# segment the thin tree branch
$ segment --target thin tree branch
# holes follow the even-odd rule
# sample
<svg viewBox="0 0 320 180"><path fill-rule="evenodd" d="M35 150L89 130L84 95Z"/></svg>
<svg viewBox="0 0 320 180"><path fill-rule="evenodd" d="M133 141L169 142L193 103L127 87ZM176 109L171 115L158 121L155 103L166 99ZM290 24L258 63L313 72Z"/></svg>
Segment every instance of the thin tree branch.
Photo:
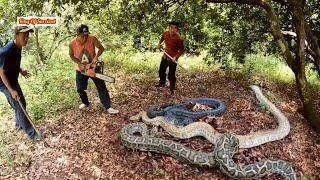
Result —
<svg viewBox="0 0 320 180"><path fill-rule="evenodd" d="M64 38L61 39L57 42L55 47L51 47L51 48L48 54L47 59L47 60L51 59L52 56L54 52L60 45L60 43L63 43L61 42L68 38L74 36L74 33L73 35L69 35L64 37Z"/></svg>
<svg viewBox="0 0 320 180"><path fill-rule="evenodd" d="M237 3L244 4L255 5L259 5L260 7L260 0L206 0L207 3Z"/></svg>

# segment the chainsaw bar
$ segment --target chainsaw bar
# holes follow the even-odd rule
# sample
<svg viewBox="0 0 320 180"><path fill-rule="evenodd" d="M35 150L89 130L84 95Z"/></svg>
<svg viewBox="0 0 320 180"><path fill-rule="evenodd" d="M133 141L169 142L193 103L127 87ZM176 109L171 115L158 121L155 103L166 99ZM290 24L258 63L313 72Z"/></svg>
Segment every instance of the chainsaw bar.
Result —
<svg viewBox="0 0 320 180"><path fill-rule="evenodd" d="M106 81L106 82L115 83L115 78L113 77L102 74L96 73L95 76L96 78Z"/></svg>
<svg viewBox="0 0 320 180"><path fill-rule="evenodd" d="M104 69L104 62L97 62L93 72L88 73L89 70L81 71L81 73L87 76L96 78L110 83L115 83L115 78L110 76L108 76L104 74L103 75Z"/></svg>
<svg viewBox="0 0 320 180"><path fill-rule="evenodd" d="M90 77L99 79L107 82L114 83L115 83L115 78L113 77L98 73L95 73L94 76L90 76L86 73L85 72L81 72L82 74Z"/></svg>

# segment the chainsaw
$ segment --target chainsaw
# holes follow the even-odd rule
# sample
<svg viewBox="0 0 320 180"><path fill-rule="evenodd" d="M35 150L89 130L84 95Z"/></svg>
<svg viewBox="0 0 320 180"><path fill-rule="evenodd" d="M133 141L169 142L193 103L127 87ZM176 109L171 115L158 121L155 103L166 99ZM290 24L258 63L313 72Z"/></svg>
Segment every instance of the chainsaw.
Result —
<svg viewBox="0 0 320 180"><path fill-rule="evenodd" d="M85 75L90 77L99 79L107 82L114 83L115 83L115 78L104 74L103 75L104 71L104 62L96 62L98 63L94 66L96 67L91 67L88 69L86 69L83 71L80 72Z"/></svg>

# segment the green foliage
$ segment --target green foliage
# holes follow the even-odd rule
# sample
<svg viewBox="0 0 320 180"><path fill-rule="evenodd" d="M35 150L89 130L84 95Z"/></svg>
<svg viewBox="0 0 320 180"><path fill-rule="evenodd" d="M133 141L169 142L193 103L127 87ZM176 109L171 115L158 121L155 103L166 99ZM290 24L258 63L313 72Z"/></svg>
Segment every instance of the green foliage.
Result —
<svg viewBox="0 0 320 180"><path fill-rule="evenodd" d="M60 28L39 28L39 38L41 48L47 58L47 64L40 68L36 63L37 54L33 35L30 39L24 55L27 69L31 69L34 76L29 80L21 80L28 102L28 107L36 119L42 119L62 108L69 108L74 106L77 95L74 88L74 72L73 65L68 56L67 45L75 31L76 26L81 23L88 24L91 32L99 38L107 49L103 56L103 60L107 62L107 68L112 72L116 72L120 69L123 74L143 74L156 78L161 55L160 53L151 52L158 42L161 34L166 28L169 21L174 20L180 22L180 34L184 37L187 53L178 62L190 71L203 71L214 70L221 66L227 70L240 71L249 78L258 74L288 83L294 83L294 75L281 58L278 58L278 49L275 45L269 29L269 21L263 10L248 5L230 4L210 4L202 0L188 1L176 1L142 0L136 1L119 0L97 1L89 0L84 2L78 1L15 1L1 0L0 5L0 41L2 45L13 38L12 27L15 23L17 16L60 16ZM281 26L285 29L291 26L289 19L292 14L283 7L273 4L276 12L280 14ZM313 29L319 29L318 16L318 1L308 1L311 15L309 21L313 22ZM319 85L319 80L310 67L307 71L309 80L315 89ZM148 82L146 80L136 75L140 82ZM140 45L134 44L134 40L141 41ZM131 48L135 46L138 50ZM53 57L49 59L53 52Z"/></svg>
<svg viewBox="0 0 320 180"><path fill-rule="evenodd" d="M247 54L256 53L257 51L261 51L265 54L272 53L271 48L273 47L271 35L270 36L268 26L269 24L268 19L265 14L261 9L248 6L249 5L227 4L220 5L211 5L212 11L216 11L215 18L213 16L211 24L206 24L206 29L215 29L212 33L208 33L209 35L206 48L209 52L206 61L209 64L216 62L221 63L226 66L231 58L243 64Z"/></svg>
<svg viewBox="0 0 320 180"><path fill-rule="evenodd" d="M0 44L1 46L5 44L10 40L13 38L13 28L16 23L17 19L17 17L24 16L41 16L43 12L47 12L46 11L42 11L44 6L48 4L44 2L46 1L35 1L21 0L17 1L1 0L0 3Z"/></svg>
<svg viewBox="0 0 320 180"><path fill-rule="evenodd" d="M188 52L199 52L203 50L208 50L208 56L206 60L208 64L219 62L223 63L229 60L229 56L242 63L244 62L246 55L260 51L266 54L278 54L278 49L270 35L269 20L262 9L247 5L235 4L210 4L203 0L187 1L177 1L141 0L137 1L127 0L116 0L100 1L89 0L84 2L80 1L44 1L38 2L25 0L11 3L7 0L3 0L0 4L0 14L3 15L2 21L10 22L13 25L17 16L24 15L46 15L59 16L61 24L59 31L50 32L61 38L67 35L74 33L75 26L81 22L89 24L93 29L97 29L100 35L105 35L102 39L107 40L109 36L114 34L121 35L123 38L130 39L132 45L134 40L141 41L139 48L150 50L153 48L159 39L160 34L164 31L169 21L174 20L180 22L181 27L180 32L185 38L185 42ZM290 11L286 7L271 3L279 15L280 13L281 27L285 30L291 30L292 24ZM318 1L313 0L308 2L309 10L311 15L309 20L313 25L313 29L319 30L318 15ZM0 31L4 32L8 31L9 24L4 22L5 26L1 26ZM44 41L41 39L41 44L51 42L51 40ZM10 11L4 11L7 6L12 7ZM8 39L1 38L4 44Z"/></svg>
<svg viewBox="0 0 320 180"><path fill-rule="evenodd" d="M266 111L267 107L266 108L266 104L262 103L259 103L259 105L258 110L262 112Z"/></svg>
<svg viewBox="0 0 320 180"><path fill-rule="evenodd" d="M228 66L227 61L232 59L244 64L246 54L261 52L266 55L273 54L277 55L279 50L273 41L269 27L269 20L264 11L251 5L231 4L210 4L203 0L187 1L173 1L169 0L163 1L154 0L148 1L143 0L135 1L119 0L97 1L89 0L84 2L80 1L52 1L40 3L21 1L18 3L10 3L6 0L1 2L1 7L12 6L12 11L6 12L2 10L3 17L3 21L7 19L8 22L15 23L15 17L19 15L46 15L59 16L61 25L58 32L56 29L41 28L40 31L44 36L50 38L40 38L40 44L46 44L43 48L43 52L48 52L57 41L62 38L75 32L76 25L83 23L88 24L95 34L101 37L102 41L112 41L110 37L114 38L116 34L122 37L118 41L119 45L130 44L139 49L143 52L152 50L158 41L161 34L166 29L168 21L175 20L181 23L180 33L185 39L186 50L190 53L194 53L199 54L200 51L207 50L208 52L205 61L209 64L214 64L218 62ZM291 17L290 12L285 7L272 3L277 13L280 14L281 25L284 30L292 30ZM311 15L310 21L314 24L313 29L319 29L318 20L318 8L319 2L315 1L308 1ZM8 27L3 30L0 29L1 32L8 31ZM2 38L3 43L9 40ZM126 42L122 42L124 38Z"/></svg>
<svg viewBox="0 0 320 180"><path fill-rule="evenodd" d="M308 65L308 67L306 69L307 77L308 81L310 84L312 88L312 89L317 90L320 88L320 83L318 73L313 70L312 65Z"/></svg>
<svg viewBox="0 0 320 180"><path fill-rule="evenodd" d="M241 67L243 72L249 73L250 76L254 75L258 75L262 76L267 79L277 80L282 82L291 84L295 82L294 74L293 73L289 67L287 66L282 58L274 56L264 56L261 54L253 55L255 54L251 55L246 56L245 64L243 66L239 66Z"/></svg>
<svg viewBox="0 0 320 180"><path fill-rule="evenodd" d="M154 74L156 73L161 56L160 54L155 55L154 53L150 53L130 52L125 53L118 51L114 51L112 52L106 52L106 58L107 66L115 70L118 69L124 70L123 71L128 74L133 73Z"/></svg>
<svg viewBox="0 0 320 180"><path fill-rule="evenodd" d="M316 0L311 0L307 2L309 7L310 7L309 10L311 12L309 12L311 16L310 17L310 21L314 29L320 31L320 20L319 22L320 14L320 8L319 10L320 5L320 1Z"/></svg>
<svg viewBox="0 0 320 180"><path fill-rule="evenodd" d="M164 170L160 168L155 168L157 169L153 169L153 173L158 176L162 178L163 178L167 175L166 174L165 170Z"/></svg>

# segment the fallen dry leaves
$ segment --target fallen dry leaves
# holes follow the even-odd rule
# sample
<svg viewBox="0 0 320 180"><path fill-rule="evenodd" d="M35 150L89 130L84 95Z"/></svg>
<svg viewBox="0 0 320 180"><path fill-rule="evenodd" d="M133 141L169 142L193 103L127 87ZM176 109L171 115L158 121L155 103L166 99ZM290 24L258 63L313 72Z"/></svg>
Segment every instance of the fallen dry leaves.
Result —
<svg viewBox="0 0 320 180"><path fill-rule="evenodd" d="M130 122L128 118L142 110L146 110L150 105L157 105L170 102L178 103L191 98L202 97L209 97L219 99L226 103L227 111L220 117L206 117L199 120L209 123L220 132L229 132L242 135L265 129L275 128L277 124L272 115L261 106L249 89L249 82L244 80L238 75L223 74L219 71L205 74L197 74L197 78L190 78L186 75L179 75L178 89L175 96L171 97L167 87L160 89L154 87L156 79L146 76L143 82L126 77L118 78L117 84L109 88L112 96L113 105L121 111L119 115L109 115L99 108L99 101L96 97L96 90L89 90L90 99L94 102L91 109L84 112L74 109L63 112L55 118L40 126L39 129L46 134L50 147L45 147L40 143L35 144L28 142L17 147L16 151L29 151L27 163L16 163L12 166L1 164L3 178L12 179L20 178L25 179L229 179L216 168L199 168L186 165L169 156L147 152L133 151L122 146L118 138L118 134L122 127ZM282 159L291 163L299 176L309 176L320 180L320 138L310 127L310 126L297 111L299 104L294 87L285 87L267 82L262 88L264 92L271 92L282 98L271 99L284 113L288 118L292 127L290 134L284 139L248 149L241 149L239 153L235 155L234 159L241 167L265 159ZM161 137L177 141L197 151L209 152L213 150L214 146L202 138L193 138L186 140L181 140L170 137L166 132L162 131ZM282 179L276 175L270 175L266 179ZM205 107L198 106L195 111ZM317 106L320 110L320 102L318 101ZM200 92L198 86L202 87Z"/></svg>

